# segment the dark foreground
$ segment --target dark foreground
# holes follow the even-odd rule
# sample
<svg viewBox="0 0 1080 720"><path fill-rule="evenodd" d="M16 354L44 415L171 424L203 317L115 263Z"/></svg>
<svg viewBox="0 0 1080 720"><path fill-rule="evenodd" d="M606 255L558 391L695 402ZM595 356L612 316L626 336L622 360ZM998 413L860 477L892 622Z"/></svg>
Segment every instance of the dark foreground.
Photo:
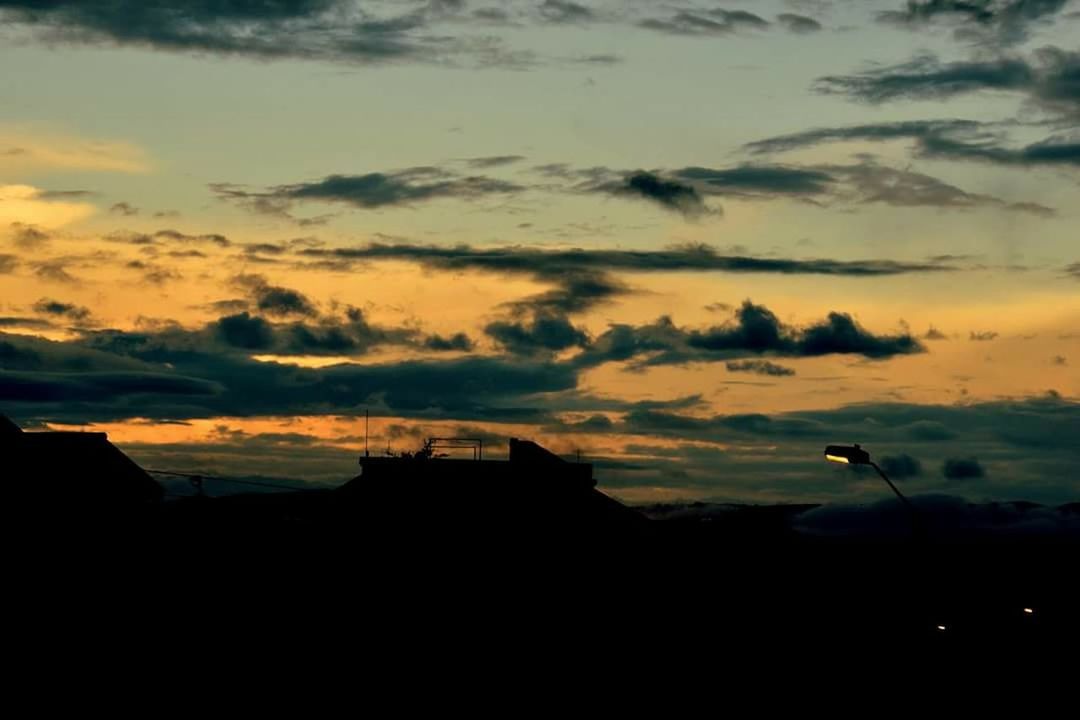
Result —
<svg viewBox="0 0 1080 720"><path fill-rule="evenodd" d="M873 520L870 531L821 532L821 527L799 527L807 507L634 510L588 487L539 492L528 486L450 486L421 482L410 485L188 499L129 509L49 506L48 510L6 507L8 531L18 552L12 569L29 615L109 630L109 634L214 646L222 638L245 638L244 646L293 642L336 645L388 657L455 654L462 648L515 662L553 649L583 662L634 662L632 658L687 658L686 653L722 653L737 645L793 657L823 647L1001 648L1015 644L1057 644L1077 638L1079 606L1076 575L1079 540L1074 532L1007 532L965 527L938 516L918 535L910 534L899 515Z"/></svg>

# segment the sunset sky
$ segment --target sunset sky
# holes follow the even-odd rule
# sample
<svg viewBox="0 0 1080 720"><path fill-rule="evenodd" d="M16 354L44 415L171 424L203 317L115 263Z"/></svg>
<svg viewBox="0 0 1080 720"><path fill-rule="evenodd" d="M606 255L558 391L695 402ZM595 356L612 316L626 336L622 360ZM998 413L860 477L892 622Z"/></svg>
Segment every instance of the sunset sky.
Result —
<svg viewBox="0 0 1080 720"><path fill-rule="evenodd" d="M497 457L509 437L524 437L595 463L600 488L626 501L873 501L889 493L876 477L822 462L824 444L861 442L910 492L1061 503L1080 497L1080 0L748 0L742 3L407 0L0 0L0 410L28 429L100 429L145 467L334 484L354 476L369 410L373 450L413 450L429 435L479 434Z"/></svg>

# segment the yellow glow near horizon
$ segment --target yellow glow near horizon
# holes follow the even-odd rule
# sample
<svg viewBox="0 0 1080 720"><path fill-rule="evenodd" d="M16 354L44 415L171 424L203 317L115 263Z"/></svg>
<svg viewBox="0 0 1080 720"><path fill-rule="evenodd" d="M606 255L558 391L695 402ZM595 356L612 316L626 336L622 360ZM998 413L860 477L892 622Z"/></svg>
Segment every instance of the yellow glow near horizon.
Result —
<svg viewBox="0 0 1080 720"><path fill-rule="evenodd" d="M0 148L7 151L0 154L0 171L5 172L64 169L86 171L104 171L128 173L144 173L150 171L150 164L144 150L129 142L88 138L62 133L46 133L7 126L0 126Z"/></svg>
<svg viewBox="0 0 1080 720"><path fill-rule="evenodd" d="M5 229L9 224L18 223L42 228L53 229L85 219L97 210L91 203L51 199L38 188L23 184L12 185L0 185L0 227Z"/></svg>

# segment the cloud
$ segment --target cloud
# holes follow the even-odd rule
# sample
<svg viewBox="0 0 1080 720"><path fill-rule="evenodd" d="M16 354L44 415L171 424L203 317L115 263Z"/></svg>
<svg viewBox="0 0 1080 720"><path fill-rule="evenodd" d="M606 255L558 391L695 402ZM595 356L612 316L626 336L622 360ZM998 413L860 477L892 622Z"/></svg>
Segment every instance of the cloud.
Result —
<svg viewBox="0 0 1080 720"><path fill-rule="evenodd" d="M58 228L88 217L94 213L96 209L92 204L64 199L50 198L46 192L29 185L0 185L0 227L16 224L45 230Z"/></svg>
<svg viewBox="0 0 1080 720"><path fill-rule="evenodd" d="M25 0L0 0L0 20L40 41L52 44L123 46L193 54L246 57L264 60L293 59L372 65L406 62L445 63L467 62L475 66L501 65L515 67L528 62L528 54L509 52L497 40L487 36L452 36L434 29L435 23L460 20L449 2L432 3L400 13L389 2L380 7L349 0L277 0L253 2L221 2L217 0L195 0L181 4L132 0L52 0L42 3Z"/></svg>
<svg viewBox="0 0 1080 720"><path fill-rule="evenodd" d="M461 351L464 352L471 351L475 345L465 332L459 332L447 337L437 334L431 335L424 339L423 344L424 348L432 351L439 352Z"/></svg>
<svg viewBox="0 0 1080 720"><path fill-rule="evenodd" d="M903 426L902 431L905 436L914 440L925 442L944 442L958 437L955 432L947 428L942 422L929 420L916 420Z"/></svg>
<svg viewBox="0 0 1080 720"><path fill-rule="evenodd" d="M66 268L67 262L63 259L56 259L47 261L39 262L34 264L34 272L37 277L48 282L73 285L78 284L79 280L68 272Z"/></svg>
<svg viewBox="0 0 1080 720"><path fill-rule="evenodd" d="M720 35L729 35L742 30L760 30L767 29L770 23L761 17L750 12L739 10L731 11L717 8L712 10L696 11L685 10L676 12L664 19L652 18L640 21L638 26L651 30L668 34L697 36Z"/></svg>
<svg viewBox="0 0 1080 720"><path fill-rule="evenodd" d="M463 176L436 167L416 167L387 173L371 173L360 175L331 175L312 182L276 186L260 191L252 191L227 183L217 183L209 186L220 199L236 203L255 212L294 219L288 213L294 204L315 202L344 204L359 209L375 209L406 206L442 198L473 200L492 195L503 195L525 191L524 187L511 182L483 176Z"/></svg>
<svg viewBox="0 0 1080 720"><path fill-rule="evenodd" d="M965 161L978 161L1009 166L1027 167L1042 166L1080 166L1080 143L1066 136L1052 136L1040 141L1017 147L1008 143L1006 138L994 124L960 119L907 121L828 128L818 128L791 134L772 137L746 144L744 149L754 154L774 153L800 149L830 142L861 141L881 142L900 139L914 140L913 152L917 157Z"/></svg>
<svg viewBox="0 0 1080 720"><path fill-rule="evenodd" d="M584 368L608 362L636 360L636 367L732 360L757 355L771 355L781 357L808 357L832 354L855 354L874 359L924 352L925 348L907 332L895 335L876 335L859 326L849 314L832 312L822 321L800 328L785 325L767 308L747 300L735 312L734 318L727 323L699 330L678 327L666 316L644 327L616 324L600 335L574 361Z"/></svg>
<svg viewBox="0 0 1080 720"><path fill-rule="evenodd" d="M944 461L942 468L942 473L946 479L953 480L965 480L982 478L986 476L986 471L976 458L967 458L965 459L948 459Z"/></svg>
<svg viewBox="0 0 1080 720"><path fill-rule="evenodd" d="M606 179L584 186L585 191L642 197L692 219L720 212L705 205L704 197L709 195L731 197L747 200L796 199L821 205L834 202L863 204L878 203L907 207L919 206L961 209L980 207L990 207L1048 217L1055 214L1054 209L1032 202L1011 202L992 196L968 192L931 176L908 169L891 168L864 157L860 162L848 165L824 164L806 166L768 165L744 165L722 169L688 167L665 173L638 171L616 181ZM600 169L592 168L589 173L601 176Z"/></svg>
<svg viewBox="0 0 1080 720"><path fill-rule="evenodd" d="M413 262L430 269L454 272L470 270L508 275L524 275L555 286L553 290L510 304L521 309L540 309L561 314L581 312L634 291L611 273L708 272L794 274L864 277L924 272L947 272L956 269L943 263L900 263L888 260L842 261L823 259L804 260L723 255L706 245L686 245L657 250L590 250L578 248L552 250L519 246L494 247L446 246L372 243L365 246L346 248L305 248L298 251L298 256L339 269L347 268L354 263L397 260Z"/></svg>
<svg viewBox="0 0 1080 720"><path fill-rule="evenodd" d="M215 233L199 235L188 235L172 229L168 229L158 231L153 235L153 239L187 244L192 243L203 243L212 244L222 248L226 248L231 246L231 242L225 236Z"/></svg>
<svg viewBox="0 0 1080 720"><path fill-rule="evenodd" d="M265 276L257 274L240 274L232 277L230 281L233 285L249 294L257 310L270 316L279 317L294 315L311 317L318 314L313 301L298 291L280 286L271 285Z"/></svg>
<svg viewBox="0 0 1080 720"><path fill-rule="evenodd" d="M1069 276L1075 279L1080 280L1080 262L1076 262L1069 265L1064 268L1064 272Z"/></svg>
<svg viewBox="0 0 1080 720"><path fill-rule="evenodd" d="M860 204L883 204L900 207L931 207L960 210L987 207L1005 211L1022 213L1044 218L1056 216L1056 209L1037 203L1028 201L1015 202L989 195L969 192L928 175L911 170L891 168L871 161L864 161L853 166L822 166L845 183L851 200Z"/></svg>
<svg viewBox="0 0 1080 720"><path fill-rule="evenodd" d="M971 331L968 338L972 341L991 341L998 337L999 333L992 331Z"/></svg>
<svg viewBox="0 0 1080 720"><path fill-rule="evenodd" d="M50 238L49 234L32 225L28 225L23 223L15 222L10 225L12 242L21 249L31 251L38 249L46 244Z"/></svg>
<svg viewBox="0 0 1080 720"><path fill-rule="evenodd" d="M15 271L19 264L19 260L16 256L9 254L0 254L0 274L9 274Z"/></svg>
<svg viewBox="0 0 1080 720"><path fill-rule="evenodd" d="M822 25L816 20L806 16L790 13L784 13L777 15L777 21L782 25L790 32L796 34L810 34L818 32L822 30Z"/></svg>
<svg viewBox="0 0 1080 720"><path fill-rule="evenodd" d="M880 464L885 473L893 479L903 479L917 476L922 474L922 467L920 462L915 458L907 454L900 454L882 457Z"/></svg>
<svg viewBox="0 0 1080 720"><path fill-rule="evenodd" d="M778 166L759 166L746 165L725 169L690 167L674 171L674 175L684 180L701 183L709 194L742 196L801 195L814 195L828 192L834 179L827 173L819 169Z"/></svg>
<svg viewBox="0 0 1080 720"><path fill-rule="evenodd" d="M183 377L173 374L145 373L83 373L78 375L41 373L29 373L0 371L0 399L14 403L49 403L56 402L89 403L108 401L131 396L165 396L212 395L220 391L220 386L194 378Z"/></svg>
<svg viewBox="0 0 1080 720"><path fill-rule="evenodd" d="M596 19L595 13L587 6L567 0L543 0L538 9L540 15L549 22L558 23L574 24L591 22Z"/></svg>
<svg viewBox="0 0 1080 720"><path fill-rule="evenodd" d="M850 74L820 77L814 87L821 93L846 95L854 99L876 104L901 99L942 99L984 91L1012 92L1021 94L1041 109L1066 117L1075 117L1080 111L1080 93L1075 82L1076 73L1080 71L1080 51L1069 51L1050 46L1035 50L1030 60L1016 55L943 63L932 55L922 55L904 63Z"/></svg>
<svg viewBox="0 0 1080 720"><path fill-rule="evenodd" d="M745 360L741 361L728 361L725 368L730 372L746 372L763 375L772 376L792 376L796 374L793 369L762 360Z"/></svg>
<svg viewBox="0 0 1080 720"><path fill-rule="evenodd" d="M949 338L942 332L932 325L931 325L927 331L922 337L928 340L945 340Z"/></svg>
<svg viewBox="0 0 1080 720"><path fill-rule="evenodd" d="M608 184L602 188L613 194L643 198L666 209L680 214L689 219L696 219L708 215L718 214L717 210L707 207L698 191L691 186L676 181L663 179L654 173L643 171L636 171L626 176L624 180L617 184Z"/></svg>
<svg viewBox="0 0 1080 720"><path fill-rule="evenodd" d="M921 31L936 24L946 24L955 28L956 38L985 42L993 40L1005 45L1018 43L1028 38L1033 25L1042 22L1049 24L1049 18L1062 10L1070 0L909 0L901 10L882 11L877 15L880 22L914 31Z"/></svg>
<svg viewBox="0 0 1080 720"><path fill-rule="evenodd" d="M485 169L487 168L500 167L524 161L526 157L519 155L498 155L496 156L490 156L471 158L465 160L466 164L470 167Z"/></svg>
<svg viewBox="0 0 1080 720"><path fill-rule="evenodd" d="M490 323L484 328L484 332L509 353L516 355L532 355L562 351L574 347L585 347L589 341L587 333L583 330L574 326L566 317L537 311L529 321L497 321Z"/></svg>
<svg viewBox="0 0 1080 720"><path fill-rule="evenodd" d="M140 209L126 202L119 202L112 205L109 209L110 213L127 217L139 215Z"/></svg>
<svg viewBox="0 0 1080 720"><path fill-rule="evenodd" d="M242 354L221 352L202 337L178 338L176 329L155 333L96 332L87 334L83 340L58 343L20 336L0 336L12 349L0 351L0 396L14 416L46 416L81 421L140 417L179 419L204 417L327 414L361 415L365 408L412 417L542 421L548 415L532 395L575 390L578 378L571 367L516 358L512 360L475 357L312 368L251 360ZM226 323L235 342L256 346L266 344L265 329L249 317ZM67 393L88 378L88 367L108 365L109 382L91 381L93 392ZM33 374L10 369L6 357L16 355L36 364Z"/></svg>
<svg viewBox="0 0 1080 720"><path fill-rule="evenodd" d="M54 328L53 322L39 318L0 316L0 328L9 327L18 327L31 329L44 330ZM0 365L4 363L3 354L8 346L0 342Z"/></svg>
<svg viewBox="0 0 1080 720"><path fill-rule="evenodd" d="M33 306L34 311L41 314L63 317L75 322L82 323L86 322L91 317L91 311L84 306L80 306L70 303L66 303L47 298L41 298Z"/></svg>
<svg viewBox="0 0 1080 720"><path fill-rule="evenodd" d="M594 270L636 272L713 272L826 275L865 277L927 272L948 272L955 268L937 263L910 263L885 260L843 261L824 259L783 259L721 254L708 245L679 245L657 250L588 249L575 248L554 250L516 246L474 248L466 245L448 246L371 243L365 246L350 248L313 248L300 251L301 256L357 261L411 261L430 268L452 271L476 270L506 274L523 274L549 280L568 270Z"/></svg>

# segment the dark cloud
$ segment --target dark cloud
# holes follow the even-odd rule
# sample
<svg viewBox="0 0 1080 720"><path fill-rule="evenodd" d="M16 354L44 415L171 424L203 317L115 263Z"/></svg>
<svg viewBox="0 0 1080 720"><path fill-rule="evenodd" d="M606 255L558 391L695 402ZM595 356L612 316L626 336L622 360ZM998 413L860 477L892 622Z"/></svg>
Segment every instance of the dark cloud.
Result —
<svg viewBox="0 0 1080 720"><path fill-rule="evenodd" d="M300 257L312 259L319 264L344 271L356 263L389 260L409 261L431 269L454 272L470 270L510 275L525 275L555 286L552 290L509 304L520 311L539 310L554 314L581 312L634 291L611 273L702 272L809 274L861 277L892 275L916 272L941 272L955 269L942 263L899 263L887 260L841 261L821 259L801 260L722 255L708 245L678 246L660 250L592 250L578 249L550 250L517 246L509 247L432 246L372 243L366 246L351 248L306 248L299 251Z"/></svg>
<svg viewBox="0 0 1080 720"><path fill-rule="evenodd" d="M876 103L899 99L938 99L985 90L1023 91L1035 84L1035 76L1030 66L1023 60L1010 58L982 61L965 61L943 64L932 56L921 56L903 64L876 69L853 75L827 76L819 79L816 86L820 92L847 95L855 99Z"/></svg>
<svg viewBox="0 0 1080 720"><path fill-rule="evenodd" d="M39 198L48 200L59 199L90 198L98 195L96 191L82 190L49 190L40 192Z"/></svg>
<svg viewBox="0 0 1080 720"><path fill-rule="evenodd" d="M1009 166L1043 166L1080 167L1080 143L1065 137L1053 137L1021 147L1011 147L991 142L970 143L947 137L927 137L920 145L919 151L925 157L942 159L979 161Z"/></svg>
<svg viewBox="0 0 1080 720"><path fill-rule="evenodd" d="M916 31L920 31L935 24L942 23L955 27L957 38L983 41L996 40L1004 45L1024 41L1030 33L1031 26L1041 21L1046 21L1065 7L1069 0L908 0L902 10L883 11L877 15L880 22Z"/></svg>
<svg viewBox="0 0 1080 720"><path fill-rule="evenodd" d="M991 341L998 337L999 333L992 331L971 331L969 337L970 341Z"/></svg>
<svg viewBox="0 0 1080 720"><path fill-rule="evenodd" d="M491 156L471 158L464 160L468 166L478 168L489 168L505 166L525 160L525 156L515 155L500 155L496 156Z"/></svg>
<svg viewBox="0 0 1080 720"><path fill-rule="evenodd" d="M263 60L298 59L364 64L383 64L399 62L456 63L464 61L475 66L501 65L517 67L529 62L527 54L508 52L497 40L483 36L453 36L435 30L434 25L445 19L456 20L453 3L434 2L396 15L392 5L382 4L383 13L375 14L371 3L360 7L356 0L193 0L179 4L162 0L0 0L0 20L49 44L124 46L148 48L162 51L251 57Z"/></svg>
<svg viewBox="0 0 1080 720"><path fill-rule="evenodd" d="M717 210L706 206L699 192L692 186L673 180L664 179L654 173L645 171L636 171L626 176L622 182L615 184L607 184L599 188L618 195L644 198L666 209L680 214L689 219L695 219L712 214L718 214Z"/></svg>
<svg viewBox="0 0 1080 720"><path fill-rule="evenodd" d="M975 121L953 119L949 120L909 121L860 125L834 128L817 128L792 134L768 138L746 144L743 148L755 154L789 151L829 142L913 140L915 156L933 159L980 161L1010 166L1080 166L1080 144L1068 137L1050 137L1041 141L1018 147L1009 145L1006 138L994 125Z"/></svg>
<svg viewBox="0 0 1080 720"><path fill-rule="evenodd" d="M1073 278L1080 280L1080 262L1069 264L1064 269L1065 274ZM0 272L2 272L3 264L3 258L8 256L0 256Z"/></svg>
<svg viewBox="0 0 1080 720"><path fill-rule="evenodd" d="M742 30L759 30L768 28L770 23L761 17L750 12L739 10L731 11L717 8L712 10L685 10L676 12L665 18L651 18L639 22L640 27L669 34L697 36L720 35L729 35Z"/></svg>
<svg viewBox="0 0 1080 720"><path fill-rule="evenodd" d="M901 99L940 99L984 91L1003 91L1020 93L1044 110L1066 116L1075 116L1080 110L1080 93L1076 80L1080 67L1080 51L1068 51L1053 47L1044 47L1034 52L1031 60L1012 56L944 63L931 55L923 55L901 64L874 69L850 75L820 77L815 87L821 92L847 95L854 99L877 103Z"/></svg>
<svg viewBox="0 0 1080 720"><path fill-rule="evenodd" d="M507 304L518 311L527 310L536 310L551 314L564 314L584 312L600 305L606 304L621 296L634 293L632 289L608 273L589 270L568 271L558 277L550 279L556 283L556 287L548 291Z"/></svg>
<svg viewBox="0 0 1080 720"><path fill-rule="evenodd" d="M47 298L42 298L33 305L34 311L41 314L56 316L60 316L75 322L84 322L90 319L91 312L88 308L70 303L66 303Z"/></svg>
<svg viewBox="0 0 1080 720"><path fill-rule="evenodd" d="M455 272L469 270L515 275L528 275L547 282L556 282L566 273L576 274L584 271L644 273L657 272L708 272L798 274L865 277L927 272L946 272L956 269L940 263L903 263L886 260L842 261L823 259L804 260L726 255L707 245L681 245L658 250L587 249L576 248L553 250L518 246L484 247L372 243L365 246L346 248L310 248L299 251L300 256L323 261L364 262L397 260L414 262L428 268Z"/></svg>
<svg viewBox="0 0 1080 720"><path fill-rule="evenodd" d="M126 202L119 202L114 204L110 208L110 212L113 214L125 216L137 216L140 212L140 209Z"/></svg>
<svg viewBox="0 0 1080 720"><path fill-rule="evenodd" d="M364 407L415 417L537 421L547 417L539 402L527 400L533 395L574 390L577 382L573 368L517 358L512 361L490 358L470 357L448 360L334 366L316 369L253 361L240 354L215 352L202 338L178 338L175 330L151 334L114 331L91 333L78 342L56 343L19 336L1 336L12 350L0 350L0 395L14 416L39 416L84 421L138 417L180 419L201 417L321 414L362 414ZM225 322L233 341L256 347L266 342L266 328L248 317ZM37 363L34 374L21 373L8 367L8 356ZM87 368L108 363L109 368L89 378ZM73 358L81 360L81 369L72 368Z"/></svg>
<svg viewBox="0 0 1080 720"><path fill-rule="evenodd" d="M725 366L729 372L746 372L763 375L772 376L792 376L796 374L794 369L779 365L763 360L745 360L741 361L728 361Z"/></svg>
<svg viewBox="0 0 1080 720"><path fill-rule="evenodd" d="M271 285L265 276L257 274L241 274L233 277L230 282L236 287L248 293L256 310L271 316L280 317L295 315L311 317L318 314L313 302L301 292L286 287Z"/></svg>
<svg viewBox="0 0 1080 720"><path fill-rule="evenodd" d="M613 325L574 360L583 367L615 361L635 360L638 367L729 360L764 354L782 357L806 357L833 354L856 354L875 359L883 359L897 355L924 352L924 347L908 333L893 335L876 335L864 329L845 313L830 313L826 319L803 328L787 327L766 307L748 301L744 302L730 322L701 330L679 328L668 316L646 326Z"/></svg>
<svg viewBox="0 0 1080 720"><path fill-rule="evenodd" d="M223 200L234 202L256 212L295 219L288 214L294 204L312 202L339 203L362 209L408 206L417 203L443 198L473 200L492 195L502 195L520 192L527 188L510 182L482 176L461 176L436 167L415 167L388 173L370 173L362 175L331 175L317 181L272 187L262 191L252 191L227 183L212 184L211 189Z"/></svg>
<svg viewBox="0 0 1080 720"><path fill-rule="evenodd" d="M885 473L893 479L904 479L922 475L922 467L920 462L913 456L906 454L899 454L897 455L885 456L881 458L880 464Z"/></svg>
<svg viewBox="0 0 1080 720"><path fill-rule="evenodd" d="M890 168L872 161L865 161L854 165L840 166L824 166L832 175L845 183L850 199L859 204L883 204L900 207L930 207L961 210L986 207L1033 215L1043 218L1052 217L1057 213L1055 209L1033 202L1012 202L993 196L969 192L926 174L907 169Z"/></svg>
<svg viewBox="0 0 1080 720"><path fill-rule="evenodd" d="M569 348L586 346L589 341L587 333L580 328L576 327L564 316L541 312L537 312L528 321L498 321L490 323L484 328L484 332L509 353L517 355L534 355L565 350Z"/></svg>
<svg viewBox="0 0 1080 720"><path fill-rule="evenodd" d="M459 332L447 337L437 334L431 335L424 339L423 346L426 349L437 352L464 351L471 351L474 346L472 340L464 332Z"/></svg>
<svg viewBox="0 0 1080 720"><path fill-rule="evenodd" d="M0 254L0 274L9 274L15 271L19 264L19 260L16 256L9 254Z"/></svg>
<svg viewBox="0 0 1080 720"><path fill-rule="evenodd" d="M172 229L167 229L158 231L152 236L156 239L184 243L207 243L216 245L223 248L230 247L231 243L225 236L218 234L188 235Z"/></svg>
<svg viewBox="0 0 1080 720"><path fill-rule="evenodd" d="M806 16L790 13L782 13L777 16L777 21L781 24L790 32L797 34L809 34L818 32L823 29L821 24L816 20Z"/></svg>
<svg viewBox="0 0 1080 720"><path fill-rule="evenodd" d="M823 170L781 166L757 166L745 165L726 169L715 169L699 167L689 167L674 171L674 175L683 180L701 183L709 194L742 196L765 195L814 195L828 192L835 179Z"/></svg>
<svg viewBox="0 0 1080 720"><path fill-rule="evenodd" d="M931 325L927 331L922 337L927 340L944 340L948 339L946 335L936 328Z"/></svg>
<svg viewBox="0 0 1080 720"><path fill-rule="evenodd" d="M0 316L0 328L9 327L18 327L42 330L54 328L54 324L50 321L39 318ZM0 343L0 353L3 353L3 343ZM2 360L0 360L0 366L2 366Z"/></svg>
<svg viewBox="0 0 1080 720"><path fill-rule="evenodd" d="M34 268L34 272L37 277L43 280L60 284L67 284L71 285L78 284L79 280L68 272L66 268L66 261L62 259L51 260L35 263Z"/></svg>
<svg viewBox="0 0 1080 720"><path fill-rule="evenodd" d="M1052 364L1059 366L1065 366L1068 364L1066 356L1057 355L1051 358Z"/></svg>
<svg viewBox="0 0 1080 720"><path fill-rule="evenodd" d="M827 142L844 141L886 141L896 139L918 139L948 135L956 133L982 133L984 125L980 122L967 120L950 119L948 120L907 121L867 124L843 127L816 128L786 135L776 136L748 143L742 147L752 153L759 154L795 150Z"/></svg>
<svg viewBox="0 0 1080 720"><path fill-rule="evenodd" d="M965 459L946 459L943 464L942 469L942 473L947 480L965 480L982 478L986 476L986 471L976 458L967 458Z"/></svg>
<svg viewBox="0 0 1080 720"><path fill-rule="evenodd" d="M15 403L51 403L60 402L83 403L97 403L111 401L132 396L170 396L213 395L220 391L220 386L198 379L169 374L143 373L82 373L78 375L43 373L31 373L0 371L0 400Z"/></svg>
<svg viewBox="0 0 1080 720"><path fill-rule="evenodd" d="M567 23L571 24L591 22L596 19L595 13L587 6L567 0L543 0L538 9L540 14L545 20L555 23Z"/></svg>
<svg viewBox="0 0 1080 720"><path fill-rule="evenodd" d="M1011 202L992 196L968 192L931 176L908 169L891 168L864 157L860 162L848 165L816 165L803 167L780 165L744 165L723 169L688 167L665 173L638 171L616 181L607 179L580 187L588 192L602 192L642 197L692 219L711 213L720 214L705 204L704 197L711 195L753 200L792 198L821 205L831 203L882 203L905 207L920 206L957 209L990 207L1048 217L1055 214L1054 209L1032 202Z"/></svg>
<svg viewBox="0 0 1080 720"><path fill-rule="evenodd" d="M183 278L182 274L178 270L158 266L148 265L143 272L142 279L144 283L161 286L167 283L179 280Z"/></svg>
<svg viewBox="0 0 1080 720"><path fill-rule="evenodd" d="M35 250L47 243L50 237L47 233L35 226L17 222L10 224L12 240L16 246L24 250Z"/></svg>

